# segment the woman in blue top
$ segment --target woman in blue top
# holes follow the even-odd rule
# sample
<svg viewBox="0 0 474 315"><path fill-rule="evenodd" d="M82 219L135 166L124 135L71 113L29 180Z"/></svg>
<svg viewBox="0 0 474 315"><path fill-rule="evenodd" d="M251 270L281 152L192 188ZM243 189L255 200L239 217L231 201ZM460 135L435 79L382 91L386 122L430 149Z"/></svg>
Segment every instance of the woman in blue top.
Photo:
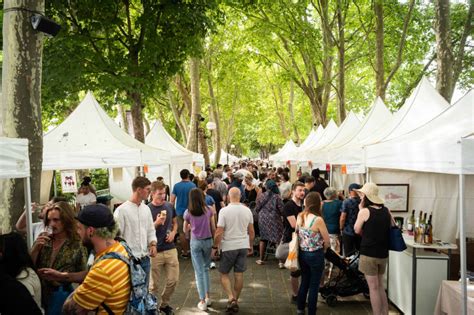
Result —
<svg viewBox="0 0 474 315"><path fill-rule="evenodd" d="M341 200L337 199L337 192L335 188L331 187L327 187L324 191L324 195L326 199L322 204L322 214L329 233L330 241L330 246L332 250L339 254L340 252L340 239L339 241L340 233L340 221L342 202ZM326 263L327 279L328 281L331 277L333 265Z"/></svg>
<svg viewBox="0 0 474 315"><path fill-rule="evenodd" d="M299 214L296 223L296 230L298 234L299 246L300 250L299 255L299 261L301 272L301 282L298 293L297 300L297 314L304 314L305 305L307 300L308 311L308 315L316 314L318 294L321 278L324 268L324 250L329 247L329 235L324 221L321 216L321 198L318 192L310 192L304 200L304 211Z"/></svg>

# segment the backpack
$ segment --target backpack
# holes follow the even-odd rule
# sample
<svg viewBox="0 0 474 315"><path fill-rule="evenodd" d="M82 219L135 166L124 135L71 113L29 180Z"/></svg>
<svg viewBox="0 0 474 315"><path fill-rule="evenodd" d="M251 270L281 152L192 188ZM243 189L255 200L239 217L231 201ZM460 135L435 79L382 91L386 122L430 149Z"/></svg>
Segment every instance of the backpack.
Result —
<svg viewBox="0 0 474 315"><path fill-rule="evenodd" d="M157 309L156 306L157 304L156 299L153 295L149 293L146 283L146 274L141 265L140 264L140 260L133 255L131 250L124 240L120 240L120 244L124 247L130 257L128 258L117 252L110 252L101 257L97 262L106 259L117 259L122 261L128 265L130 273L130 279L131 287L129 300L126 308L123 314L130 315L141 315L156 314ZM103 302L101 305L109 315L113 315L114 314L110 308Z"/></svg>

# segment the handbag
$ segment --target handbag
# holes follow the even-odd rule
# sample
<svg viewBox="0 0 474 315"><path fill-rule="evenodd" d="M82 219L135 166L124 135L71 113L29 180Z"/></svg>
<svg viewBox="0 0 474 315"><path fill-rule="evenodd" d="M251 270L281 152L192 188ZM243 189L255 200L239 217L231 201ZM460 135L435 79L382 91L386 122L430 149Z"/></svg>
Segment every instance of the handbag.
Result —
<svg viewBox="0 0 474 315"><path fill-rule="evenodd" d="M407 247L404 240L402 235L402 231L400 229L396 224L392 216L391 223L392 223L390 228L389 241L389 250L400 252L401 252L407 249Z"/></svg>
<svg viewBox="0 0 474 315"><path fill-rule="evenodd" d="M284 266L291 271L296 271L300 269L299 263L298 261L299 247L299 243L298 236L297 232L293 232L292 235L292 239L290 243L289 244L289 249L288 256L285 262Z"/></svg>
<svg viewBox="0 0 474 315"><path fill-rule="evenodd" d="M289 242L287 243L280 242L280 243L277 247L275 253L275 258L279 260L286 260L288 256L289 252Z"/></svg>
<svg viewBox="0 0 474 315"><path fill-rule="evenodd" d="M71 284L60 285L55 291L53 291L48 301L46 315L61 315L63 306L66 300L73 290Z"/></svg>

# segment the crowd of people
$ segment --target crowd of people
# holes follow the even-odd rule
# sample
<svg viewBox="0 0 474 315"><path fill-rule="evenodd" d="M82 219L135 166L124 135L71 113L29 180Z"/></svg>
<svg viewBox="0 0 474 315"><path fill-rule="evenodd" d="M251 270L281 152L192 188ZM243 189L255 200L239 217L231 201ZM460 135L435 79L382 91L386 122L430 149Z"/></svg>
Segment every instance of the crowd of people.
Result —
<svg viewBox="0 0 474 315"><path fill-rule="evenodd" d="M74 206L61 197L55 197L40 209L38 216L40 221L32 225L34 244L29 251L21 234L26 232L26 218L23 212L16 225L17 232L0 236L0 295L9 296L14 292L23 298L21 304L13 299L0 302L0 314L19 314L23 310L29 314L78 314L92 311L98 314L120 314L130 307L130 296L135 290L130 262L132 258L144 273L144 285L156 299L154 313L173 314L172 297L180 279L179 259L191 259L195 274L198 310L205 311L212 305L210 270L216 268L220 275L221 287L228 297L225 313L239 313L239 301L249 257L257 256L256 265L266 265L269 249L274 248L282 270L295 231L298 239L299 269L288 272L293 294L289 303L296 304L297 314L316 314L319 288L333 278L334 268L325 258L325 252L330 249L342 257L348 257L360 251L359 269L365 276L370 292L371 305L375 314L388 314L388 304L382 281L387 262L389 230L393 220L375 184L367 183L362 186L357 183L350 184L347 197L328 185L318 169L312 170L311 174L299 171L294 181L288 168L273 168L265 164L248 161L231 167L219 165L214 169L208 168L195 175L185 168L180 173L181 180L171 188L160 177L153 181L143 176L136 177L131 184L132 195L112 212L107 206L96 203L95 190L89 179L82 183Z"/></svg>

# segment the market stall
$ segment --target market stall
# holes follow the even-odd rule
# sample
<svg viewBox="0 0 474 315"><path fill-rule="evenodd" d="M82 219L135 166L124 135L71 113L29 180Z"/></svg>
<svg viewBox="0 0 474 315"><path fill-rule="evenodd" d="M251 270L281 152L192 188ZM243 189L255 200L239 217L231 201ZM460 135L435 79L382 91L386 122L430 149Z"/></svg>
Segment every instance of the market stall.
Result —
<svg viewBox="0 0 474 315"><path fill-rule="evenodd" d="M466 220L474 214L474 152L472 140L474 132L474 115L473 92L471 91L459 101L445 110L425 124L408 133L367 147L367 166L371 168L370 175L370 180L377 183L408 184L410 188L410 195L407 201L411 208L431 212L433 217L434 236L444 242L453 243L456 238L460 239L461 278L465 281L466 261L467 263L465 237L474 237L474 220ZM442 280L447 280L447 276L432 284L430 293L425 295L425 300L418 298L413 292L410 301L410 313L415 314L419 304L428 304L434 306L437 293ZM392 301L398 298L392 295L404 291L397 287L389 291L389 297ZM432 271L434 279L438 269L424 269ZM463 292L465 292L465 282Z"/></svg>
<svg viewBox="0 0 474 315"><path fill-rule="evenodd" d="M171 161L169 152L149 146L135 139L122 130L107 114L100 106L92 94L90 91L73 112L59 125L43 136L43 171L89 169L103 168L112 170L127 167L142 167L146 165L169 165ZM125 194L113 190L119 186L130 187L130 182L124 183L120 180L112 177L109 182L110 186L110 191L113 196ZM46 187L42 187L42 190L49 191L50 184Z"/></svg>
<svg viewBox="0 0 474 315"><path fill-rule="evenodd" d="M24 187L25 209L31 209L31 199L30 176L30 168L28 148L28 140L26 139L12 138L0 137L0 179L5 179L24 178ZM32 225L32 220L31 211L26 211L27 225L27 240L28 248L31 248L33 241L33 236L31 227Z"/></svg>

